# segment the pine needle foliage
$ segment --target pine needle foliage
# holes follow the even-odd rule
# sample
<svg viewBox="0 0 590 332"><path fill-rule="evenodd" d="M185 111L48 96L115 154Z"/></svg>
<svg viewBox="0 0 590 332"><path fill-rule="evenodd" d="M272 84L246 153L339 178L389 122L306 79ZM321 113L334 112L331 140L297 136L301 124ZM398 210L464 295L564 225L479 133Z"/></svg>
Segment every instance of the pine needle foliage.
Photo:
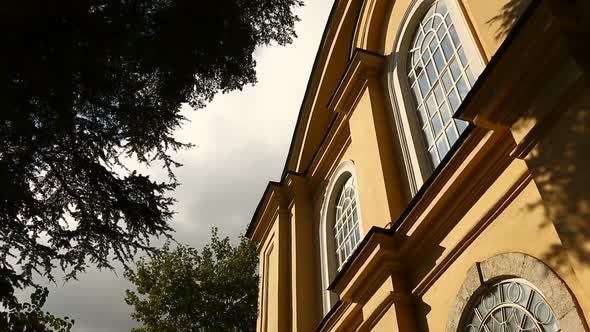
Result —
<svg viewBox="0 0 590 332"><path fill-rule="evenodd" d="M70 279L91 265L111 269L115 261L127 265L138 251L153 252L150 239L169 236L174 203L170 193L179 185L173 171L179 164L170 157L173 152L191 146L175 139L174 133L185 120L179 112L183 102L200 109L218 93L232 91L256 82L254 49L269 44L287 45L295 37L294 24L298 20L292 9L303 4L298 0L224 0L206 1L184 0L7 0L0 3L0 25L3 47L0 57L0 230L0 303L7 307L15 302L14 290L34 286L33 277L36 273L53 280L55 268L64 271ZM156 181L126 164L162 165L168 172L168 180Z"/></svg>

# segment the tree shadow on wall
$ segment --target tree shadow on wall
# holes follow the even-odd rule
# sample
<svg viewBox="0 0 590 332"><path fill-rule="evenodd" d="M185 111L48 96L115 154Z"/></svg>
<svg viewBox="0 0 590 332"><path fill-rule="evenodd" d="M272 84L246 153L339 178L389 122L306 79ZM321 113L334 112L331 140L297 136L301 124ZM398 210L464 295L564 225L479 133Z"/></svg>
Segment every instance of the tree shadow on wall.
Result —
<svg viewBox="0 0 590 332"><path fill-rule="evenodd" d="M590 265L590 201L589 197L590 187L590 90L585 90L580 98L576 100L561 114L555 115L555 121L542 140L529 156L527 163L532 173L537 187L543 200L536 203L529 204L528 209L544 208L545 219L541 227L555 226L563 245L553 244L543 258L554 266L568 268L569 264L568 260L573 259L577 264Z"/></svg>
<svg viewBox="0 0 590 332"><path fill-rule="evenodd" d="M509 0L502 8L499 14L495 16L486 23L493 26L497 26L495 36L497 40L501 40L505 38L509 33L512 29L516 22L521 18L522 14L525 10L530 4L532 0Z"/></svg>
<svg viewBox="0 0 590 332"><path fill-rule="evenodd" d="M541 129L541 139L525 159L528 167L533 175L534 181L541 195L541 199L526 206L527 212L543 210L544 218L541 228L555 227L563 244L553 244L541 258L560 271L568 270L573 262L582 266L588 271L590 264L590 88L579 89L578 94L568 90L569 96L557 96L563 102L556 107L543 119L530 116L522 122L535 121L546 130ZM498 40L506 38L525 10L533 3L529 0L510 0L503 7L500 13L486 23L495 27ZM573 1L553 2L548 6L568 10L573 19L581 12L587 11L589 6ZM590 87L590 79L587 73L578 82L578 86ZM580 68L589 68L587 61L579 57L575 60ZM535 240L535 234L531 234L531 240ZM534 110L529 114L535 114ZM564 54L564 64L566 59Z"/></svg>

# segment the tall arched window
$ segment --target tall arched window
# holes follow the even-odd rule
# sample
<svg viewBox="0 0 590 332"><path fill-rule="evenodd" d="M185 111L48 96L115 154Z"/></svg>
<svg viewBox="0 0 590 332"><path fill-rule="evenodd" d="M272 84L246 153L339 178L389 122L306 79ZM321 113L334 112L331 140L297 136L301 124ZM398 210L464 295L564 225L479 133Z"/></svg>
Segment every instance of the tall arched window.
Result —
<svg viewBox="0 0 590 332"><path fill-rule="evenodd" d="M459 135L465 128L467 123L461 120L453 120L452 116L475 81L471 68L455 26L444 1L436 1L430 8L418 25L409 51L408 74L409 83L417 110L417 114L431 160L435 167L456 141Z"/></svg>
<svg viewBox="0 0 590 332"><path fill-rule="evenodd" d="M411 191L414 195L424 182L445 156L467 126L466 122L452 117L484 68L484 62L460 5L457 0L416 0L406 13L398 32L391 57L391 73L388 77L395 123L402 147L402 153Z"/></svg>
<svg viewBox="0 0 590 332"><path fill-rule="evenodd" d="M334 228L337 265L339 270L344 263L350 256L360 241L361 233L360 235L359 215L356 192L352 177L350 177L344 185L340 193L336 209Z"/></svg>
<svg viewBox="0 0 590 332"><path fill-rule="evenodd" d="M363 234L359 198L357 192L357 180L354 163L350 160L345 160L338 165L330 177L325 190L320 213L319 233L322 289L323 289L322 300L324 314L328 313L332 307L338 300L338 295L328 290L330 284L361 241Z"/></svg>

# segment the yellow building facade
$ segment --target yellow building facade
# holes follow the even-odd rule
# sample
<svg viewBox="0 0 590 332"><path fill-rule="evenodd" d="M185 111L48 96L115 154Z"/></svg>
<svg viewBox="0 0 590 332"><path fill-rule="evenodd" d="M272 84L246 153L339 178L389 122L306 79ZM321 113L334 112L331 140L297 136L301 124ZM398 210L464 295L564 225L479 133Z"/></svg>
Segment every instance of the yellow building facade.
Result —
<svg viewBox="0 0 590 332"><path fill-rule="evenodd" d="M539 0L336 0L320 45L301 108L282 178L269 183L246 233L256 242L260 259L260 292L257 331L503 331L590 331L590 55L590 3L586 1Z"/></svg>

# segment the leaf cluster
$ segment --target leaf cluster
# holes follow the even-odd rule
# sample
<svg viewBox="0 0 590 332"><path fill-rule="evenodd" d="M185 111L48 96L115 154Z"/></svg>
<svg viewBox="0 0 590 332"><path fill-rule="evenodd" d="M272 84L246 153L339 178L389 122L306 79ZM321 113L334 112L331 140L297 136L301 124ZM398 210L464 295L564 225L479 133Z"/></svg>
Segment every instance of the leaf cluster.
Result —
<svg viewBox="0 0 590 332"><path fill-rule="evenodd" d="M47 288L42 288L38 287L31 295L31 303L21 303L15 302L5 303L7 310L0 312L0 331L25 332L69 332L74 324L74 320L67 317L61 318L55 316L42 310L44 304L49 293Z"/></svg>
<svg viewBox="0 0 590 332"><path fill-rule="evenodd" d="M150 261L140 260L136 265L135 270L128 270L125 275L136 287L136 291L126 290L126 302L135 309L131 316L144 325L140 328L134 329L133 332L202 331L254 331L257 314L257 296L258 290L257 257L254 245L247 238L242 238L239 244L233 247L228 237L220 239L217 234L217 230L213 228L211 242L202 249L200 253L195 249L181 244L173 248L169 242Z"/></svg>

